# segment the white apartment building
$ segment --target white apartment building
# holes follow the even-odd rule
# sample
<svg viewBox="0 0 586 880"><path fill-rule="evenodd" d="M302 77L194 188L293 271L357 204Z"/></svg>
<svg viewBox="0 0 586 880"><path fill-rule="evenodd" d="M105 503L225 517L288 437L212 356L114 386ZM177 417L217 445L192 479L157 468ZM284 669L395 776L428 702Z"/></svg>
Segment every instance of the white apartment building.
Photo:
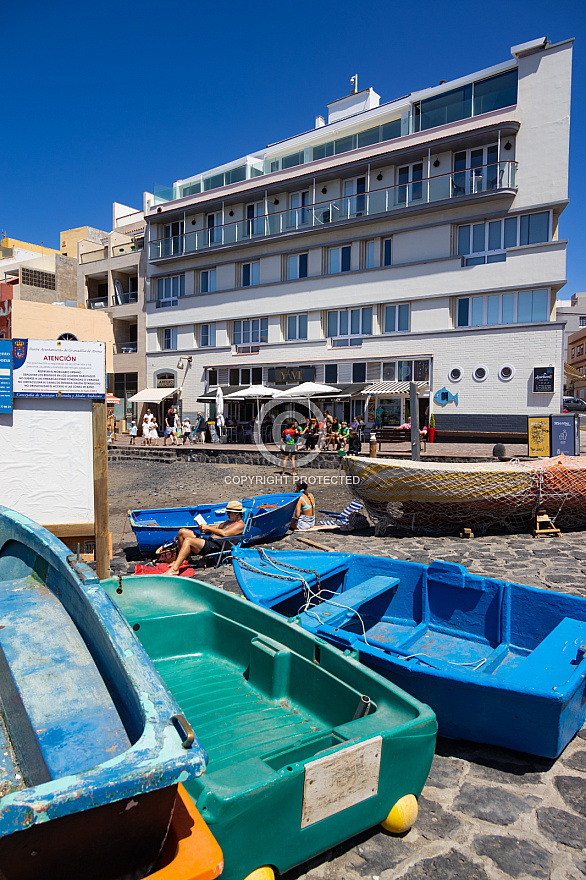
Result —
<svg viewBox="0 0 586 880"><path fill-rule="evenodd" d="M526 415L559 412L563 381L563 324L556 321L555 300L565 281L565 240L558 235L559 218L567 202L572 39L553 45L543 38L512 48L509 61L384 104L371 87L329 103L327 120L318 116L314 128L222 166L177 182L169 192L158 195L145 213L148 253L146 304L147 386L179 388L184 415L202 410L201 395L259 382L280 387L309 379L342 388L338 411L346 417L366 403L360 393L366 384L382 383L365 414L372 421L375 406L384 409L384 424L399 424L405 417L404 381L428 382L431 406L438 429L526 431ZM553 391L533 392L533 374L545 367L554 367Z"/></svg>

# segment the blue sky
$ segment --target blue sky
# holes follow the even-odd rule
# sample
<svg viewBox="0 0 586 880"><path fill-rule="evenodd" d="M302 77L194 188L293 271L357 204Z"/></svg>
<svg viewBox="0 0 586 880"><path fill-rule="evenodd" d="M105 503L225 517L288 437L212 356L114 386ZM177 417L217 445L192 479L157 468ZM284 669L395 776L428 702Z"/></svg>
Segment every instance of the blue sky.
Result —
<svg viewBox="0 0 586 880"><path fill-rule="evenodd" d="M549 0L513 0L483 4L421 0L416 4L338 0L300 0L293 4L220 0L214 3L145 0L142 4L62 2L56 5L33 0L2 10L2 75L3 140L0 167L0 227L8 236L59 248L59 230L85 225L110 230L112 201L142 208L142 192L226 162L271 143L313 127L315 114L325 113L327 103L350 92L350 77L358 72L360 89L372 85L384 101L508 60L511 46L546 34L553 43L575 36L571 138L570 204L561 217L560 236L568 237L567 285L559 295L565 298L586 287L583 256L585 233L586 177L580 159L586 140L586 13L583 1L553 3Z"/></svg>

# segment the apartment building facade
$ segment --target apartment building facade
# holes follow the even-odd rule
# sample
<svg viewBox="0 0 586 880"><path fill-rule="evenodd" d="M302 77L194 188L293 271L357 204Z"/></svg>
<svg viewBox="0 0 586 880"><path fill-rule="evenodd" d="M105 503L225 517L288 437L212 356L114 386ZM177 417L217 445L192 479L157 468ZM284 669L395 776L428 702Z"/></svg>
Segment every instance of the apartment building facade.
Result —
<svg viewBox="0 0 586 880"><path fill-rule="evenodd" d="M91 229L91 237L77 238L78 230L71 230L77 243L78 268L77 273L77 286L80 297L88 309L105 311L112 321L114 339L113 372L109 378L109 389L121 402L114 407L122 431L127 423L138 415L138 407L129 400L146 382L145 320L144 295L146 272L146 255L144 251L144 211L114 202L112 232L107 232ZM62 245L72 237L62 232ZM144 195L148 204L149 194Z"/></svg>
<svg viewBox="0 0 586 880"><path fill-rule="evenodd" d="M185 414L195 414L205 393L263 382L281 388L309 379L342 388L340 415L365 408L364 386L379 384L364 413L368 422L380 408L385 425L399 424L405 416L404 383L413 380L430 386L428 406L440 428L526 430L526 415L559 412L563 381L563 324L555 320L556 295L565 282L565 241L558 233L559 218L567 202L572 40L553 45L544 38L512 48L510 61L385 104L370 87L328 104L328 121L317 116L315 128L210 171L176 182L168 193L158 193L146 211L146 387L176 387ZM555 367L552 391L533 391L533 374L545 366Z"/></svg>

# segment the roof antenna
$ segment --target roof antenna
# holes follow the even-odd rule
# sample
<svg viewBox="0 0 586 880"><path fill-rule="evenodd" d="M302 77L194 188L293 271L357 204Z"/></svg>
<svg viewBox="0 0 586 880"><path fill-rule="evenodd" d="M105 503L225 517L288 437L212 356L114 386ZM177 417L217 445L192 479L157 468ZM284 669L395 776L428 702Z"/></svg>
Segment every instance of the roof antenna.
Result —
<svg viewBox="0 0 586 880"><path fill-rule="evenodd" d="M354 94L358 92L358 74L356 74L351 77L350 81L353 85L352 94Z"/></svg>

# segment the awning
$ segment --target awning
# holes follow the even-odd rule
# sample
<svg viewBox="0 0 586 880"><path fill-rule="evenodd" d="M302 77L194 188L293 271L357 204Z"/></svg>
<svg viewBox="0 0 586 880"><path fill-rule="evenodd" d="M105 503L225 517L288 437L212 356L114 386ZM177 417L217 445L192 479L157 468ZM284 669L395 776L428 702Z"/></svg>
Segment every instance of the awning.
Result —
<svg viewBox="0 0 586 880"><path fill-rule="evenodd" d="M146 388L129 398L128 397L128 402L141 403L149 403L160 404L163 400L172 396L179 390L177 386L172 388Z"/></svg>
<svg viewBox="0 0 586 880"><path fill-rule="evenodd" d="M120 404L121 400L117 397L107 392L106 397L106 403L109 404Z"/></svg>
<svg viewBox="0 0 586 880"><path fill-rule="evenodd" d="M215 388L201 395L197 397L197 402L210 403L215 403L217 389ZM244 389L250 386L242 385L229 385L227 386L221 386L224 397L230 394Z"/></svg>
<svg viewBox="0 0 586 880"><path fill-rule="evenodd" d="M361 392L361 396L407 396L410 392L410 382L406 381L398 382L389 382L384 382L374 383L365 387ZM429 391L429 383L425 382L416 382L417 390L418 393Z"/></svg>
<svg viewBox="0 0 586 880"><path fill-rule="evenodd" d="M566 376L570 379L578 380L582 380L586 377L578 370L570 365L566 362L564 362L564 372Z"/></svg>

